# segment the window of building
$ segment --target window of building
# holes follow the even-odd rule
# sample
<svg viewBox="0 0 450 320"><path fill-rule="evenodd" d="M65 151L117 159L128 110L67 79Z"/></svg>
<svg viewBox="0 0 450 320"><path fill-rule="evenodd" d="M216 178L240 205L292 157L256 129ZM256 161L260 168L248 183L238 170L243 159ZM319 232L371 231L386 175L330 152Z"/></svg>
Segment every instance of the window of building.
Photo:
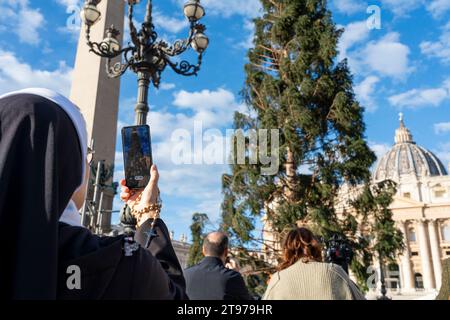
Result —
<svg viewBox="0 0 450 320"><path fill-rule="evenodd" d="M441 189L437 190L434 191L434 196L437 198L442 198L446 195L446 191Z"/></svg>
<svg viewBox="0 0 450 320"><path fill-rule="evenodd" d="M414 277L415 283L415 288L420 290L424 289L423 283L423 279L422 274L418 273L415 273Z"/></svg>
<svg viewBox="0 0 450 320"><path fill-rule="evenodd" d="M411 198L411 193L409 192L405 192L404 194L403 192L403 197L407 198Z"/></svg>
<svg viewBox="0 0 450 320"><path fill-rule="evenodd" d="M416 234L414 229L412 228L410 228L408 234L408 238L410 242L416 242Z"/></svg>
<svg viewBox="0 0 450 320"><path fill-rule="evenodd" d="M392 290L397 290L400 286L400 270L398 265L396 264L390 264L387 269L385 273L385 280L388 288Z"/></svg>
<svg viewBox="0 0 450 320"><path fill-rule="evenodd" d="M411 256L418 256L418 252L414 252L416 251L412 252L411 251Z"/></svg>
<svg viewBox="0 0 450 320"><path fill-rule="evenodd" d="M442 228L442 239L447 242L450 242L450 226L448 225L443 225Z"/></svg>

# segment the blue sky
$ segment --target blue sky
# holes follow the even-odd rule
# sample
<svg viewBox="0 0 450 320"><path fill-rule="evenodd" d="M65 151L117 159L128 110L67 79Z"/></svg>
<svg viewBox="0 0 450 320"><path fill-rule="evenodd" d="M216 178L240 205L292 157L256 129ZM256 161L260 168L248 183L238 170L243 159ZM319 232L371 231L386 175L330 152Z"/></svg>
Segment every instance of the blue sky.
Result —
<svg viewBox="0 0 450 320"><path fill-rule="evenodd" d="M447 166L450 160L450 0L389 0L375 1L333 0L328 2L336 23L346 30L340 42L340 58L348 58L354 76L355 90L361 103L366 107L367 139L374 150L381 156L393 143L394 130L398 127L398 113L403 111L407 125L411 130L417 143L435 152ZM149 117L154 147L154 159L161 171L161 189L164 202L163 216L176 237L189 233L190 218L193 212L207 212L214 222L219 216L221 197L221 174L227 170L227 165L211 165L205 164L181 165L173 163L171 156L175 143L171 140L174 130L185 129L193 133L194 121L201 122L204 129L217 129L216 135L231 127L234 111L246 109L239 96L244 80L243 69L253 30L251 19L259 14L259 2L255 0L202 0L208 14L203 21L207 26L207 34L211 40L199 77L183 78L167 69L163 76L163 84L159 92L152 88L150 95L151 113ZM77 0L0 0L0 94L12 90L33 86L49 87L65 94L69 93L78 35L74 18L81 2ZM173 40L183 36L188 27L182 13L182 0L154 0L155 22L159 35L166 39ZM129 71L122 81L118 127L132 124L136 86L135 75ZM369 5L379 6L381 14L381 29L368 29L367 20L372 16L366 12ZM118 138L115 180L123 177L123 169L120 140ZM142 14L144 4L138 12ZM121 204L116 200L116 208ZM195 58L191 53L188 58Z"/></svg>

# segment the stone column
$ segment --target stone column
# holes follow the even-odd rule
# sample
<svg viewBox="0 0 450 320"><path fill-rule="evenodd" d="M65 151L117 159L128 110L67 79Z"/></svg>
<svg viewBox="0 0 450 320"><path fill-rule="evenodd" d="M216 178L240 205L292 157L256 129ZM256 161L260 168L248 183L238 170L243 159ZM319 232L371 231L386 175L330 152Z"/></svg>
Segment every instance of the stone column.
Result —
<svg viewBox="0 0 450 320"><path fill-rule="evenodd" d="M438 237L436 229L437 220L433 219L428 221L428 231L430 239L430 243L434 274L435 278L436 289L439 289L441 285L442 266L441 263L441 251Z"/></svg>
<svg viewBox="0 0 450 320"><path fill-rule="evenodd" d="M78 46L73 74L73 80L71 89L70 98L80 109L86 121L89 141L94 138L94 168L99 160L104 160L107 169L111 169L114 164L120 87L120 79L110 79L106 73L106 60L92 53L86 43L84 26L82 25ZM100 1L98 7L102 15L100 21L91 28L91 41L100 42L104 39L106 29L112 25L122 32L118 42L122 42L124 26L125 2L121 0ZM103 209L108 210L112 209L113 191L105 191ZM110 228L110 214L102 214L101 229L107 232ZM93 192L92 187L88 192L88 197L92 197ZM112 175L109 179L108 184L112 184Z"/></svg>
<svg viewBox="0 0 450 320"><path fill-rule="evenodd" d="M422 274L423 278L424 288L429 290L434 288L434 280L432 267L431 262L431 258L428 238L425 225L426 220L420 219L417 224L418 228L420 254L422 266Z"/></svg>
<svg viewBox="0 0 450 320"><path fill-rule="evenodd" d="M406 221L399 221L398 225L401 231L404 235L405 249L401 258L401 265L402 285L402 289L405 289L407 291L411 291L415 288L412 270L411 266L409 242L408 231L406 227Z"/></svg>

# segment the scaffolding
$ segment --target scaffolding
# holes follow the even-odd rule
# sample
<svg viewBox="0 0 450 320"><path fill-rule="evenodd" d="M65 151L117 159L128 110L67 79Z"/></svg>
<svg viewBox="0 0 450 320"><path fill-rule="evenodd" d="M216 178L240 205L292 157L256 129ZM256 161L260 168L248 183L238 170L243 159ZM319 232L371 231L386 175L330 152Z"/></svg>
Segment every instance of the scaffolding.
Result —
<svg viewBox="0 0 450 320"><path fill-rule="evenodd" d="M105 160L98 160L95 172L95 179L89 179L89 183L88 190L93 190L93 195L89 198L89 192L87 192L81 212L81 224L92 232L100 235L106 233L102 229L102 222L105 213L117 213L121 211L117 210L107 210L103 208L104 202L104 195L106 190L113 191L116 195L118 185L115 181L112 185L107 185L106 183L109 177L105 176ZM94 171L92 163L89 163L88 167L91 173ZM94 141L92 141L89 148L93 150Z"/></svg>

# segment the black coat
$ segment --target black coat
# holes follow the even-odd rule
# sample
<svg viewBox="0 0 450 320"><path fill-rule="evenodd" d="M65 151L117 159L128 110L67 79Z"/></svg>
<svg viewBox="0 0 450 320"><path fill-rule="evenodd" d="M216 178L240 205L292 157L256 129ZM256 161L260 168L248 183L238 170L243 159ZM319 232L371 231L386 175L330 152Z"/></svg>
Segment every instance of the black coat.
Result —
<svg viewBox="0 0 450 320"><path fill-rule="evenodd" d="M162 220L158 220L155 227L158 237L153 239L148 249L144 249L152 219L147 221L136 231L135 240L141 246L130 256L126 256L123 251L124 237L99 237L82 228L63 225L60 228L59 250L60 258L57 299L104 299L113 300L117 299L158 300L187 299L185 292L185 282L180 265L170 241L169 234L166 226ZM70 265L80 266L81 275L81 290L70 290L66 284L70 276L67 272Z"/></svg>
<svg viewBox="0 0 450 320"><path fill-rule="evenodd" d="M211 257L205 257L200 263L185 270L184 274L186 281L186 292L191 300L250 300L251 298L240 273L226 268L223 263L219 258Z"/></svg>

